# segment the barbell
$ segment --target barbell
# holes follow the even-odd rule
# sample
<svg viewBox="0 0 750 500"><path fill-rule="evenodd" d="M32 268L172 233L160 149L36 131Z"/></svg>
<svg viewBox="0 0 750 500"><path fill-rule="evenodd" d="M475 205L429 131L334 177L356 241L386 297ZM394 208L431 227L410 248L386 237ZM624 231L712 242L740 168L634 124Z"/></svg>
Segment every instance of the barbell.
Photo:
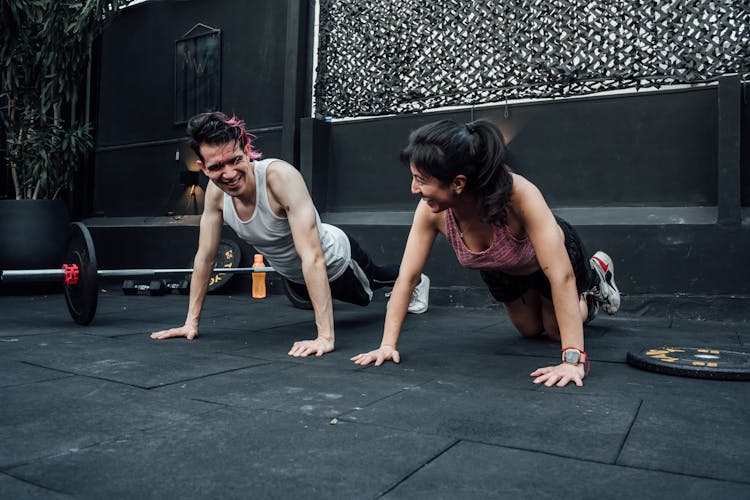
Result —
<svg viewBox="0 0 750 500"><path fill-rule="evenodd" d="M74 321L81 325L89 325L93 320L97 309L99 288L98 277L126 277L171 275L192 273L194 269L113 269L101 270L97 269L97 260L92 238L88 229L84 224L77 222L71 224L62 267L58 269L0 270L0 282L37 282L62 280L64 284L64 294L69 312ZM275 272L273 267L249 267L225 268L213 268L214 273L238 274L260 272Z"/></svg>

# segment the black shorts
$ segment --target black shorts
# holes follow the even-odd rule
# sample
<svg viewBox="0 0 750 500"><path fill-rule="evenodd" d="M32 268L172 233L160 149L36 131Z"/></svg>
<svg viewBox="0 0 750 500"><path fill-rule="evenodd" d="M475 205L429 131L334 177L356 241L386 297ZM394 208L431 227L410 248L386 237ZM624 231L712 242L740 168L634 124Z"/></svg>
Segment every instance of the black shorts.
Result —
<svg viewBox="0 0 750 500"><path fill-rule="evenodd" d="M548 299L552 298L550 283L543 271L539 270L529 275L516 276L497 270L481 270L480 274L483 280L487 285L490 292L497 301L505 303L515 301L530 289L537 290L540 294ZM593 274L590 266L589 255L581 239L573 227L561 218L555 217L564 234L565 245L576 279L576 283L579 294L589 289L593 283Z"/></svg>

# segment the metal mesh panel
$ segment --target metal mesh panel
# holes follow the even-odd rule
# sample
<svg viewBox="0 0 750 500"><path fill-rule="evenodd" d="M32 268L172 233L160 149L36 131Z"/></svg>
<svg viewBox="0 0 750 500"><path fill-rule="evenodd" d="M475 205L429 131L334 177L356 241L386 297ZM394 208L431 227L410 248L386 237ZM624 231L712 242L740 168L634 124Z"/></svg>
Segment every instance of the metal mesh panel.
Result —
<svg viewBox="0 0 750 500"><path fill-rule="evenodd" d="M315 86L316 112L324 116L347 117L419 111L442 106L477 104L522 98L580 95L607 90L712 81L726 73L750 74L750 0L741 0L417 0L320 0L318 74Z"/></svg>

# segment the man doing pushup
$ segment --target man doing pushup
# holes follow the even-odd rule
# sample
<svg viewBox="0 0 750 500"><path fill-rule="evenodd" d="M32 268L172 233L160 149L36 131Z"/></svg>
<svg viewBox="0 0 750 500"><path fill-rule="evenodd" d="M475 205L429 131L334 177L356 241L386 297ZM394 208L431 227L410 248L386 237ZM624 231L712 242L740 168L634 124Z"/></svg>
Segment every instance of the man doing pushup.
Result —
<svg viewBox="0 0 750 500"><path fill-rule="evenodd" d="M292 165L277 159L261 159L261 154L252 148L251 139L242 120L214 112L197 115L190 120L187 127L191 147L199 157L198 164L209 179L200 226L199 246L195 258L190 290L189 310L183 326L150 334L153 339L180 337L192 339L198 336L198 325L224 222L241 238L263 255L276 272L288 280L290 287L302 297L309 298L313 307L317 331L316 339L295 342L288 354L299 358L313 354L320 356L334 349L334 331L332 298L366 307L372 299L372 290L395 283L399 270L398 266L376 266L355 240L335 226L322 223L301 175ZM408 310L413 313L425 312L428 306L429 279L423 274L419 285L415 290Z"/></svg>

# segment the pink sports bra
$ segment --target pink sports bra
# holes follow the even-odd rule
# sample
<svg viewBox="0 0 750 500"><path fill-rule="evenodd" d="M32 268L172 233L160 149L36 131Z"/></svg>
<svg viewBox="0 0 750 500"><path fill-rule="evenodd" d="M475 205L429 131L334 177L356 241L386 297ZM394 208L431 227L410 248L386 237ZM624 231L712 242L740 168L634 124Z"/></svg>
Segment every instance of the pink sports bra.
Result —
<svg viewBox="0 0 750 500"><path fill-rule="evenodd" d="M506 225L493 225L493 231L492 242L489 248L481 252L473 252L466 247L451 209L447 209L444 216L446 231L446 236L453 248L461 265L470 269L492 269L509 272L526 265L536 254L528 237L521 239L516 238L511 232Z"/></svg>

